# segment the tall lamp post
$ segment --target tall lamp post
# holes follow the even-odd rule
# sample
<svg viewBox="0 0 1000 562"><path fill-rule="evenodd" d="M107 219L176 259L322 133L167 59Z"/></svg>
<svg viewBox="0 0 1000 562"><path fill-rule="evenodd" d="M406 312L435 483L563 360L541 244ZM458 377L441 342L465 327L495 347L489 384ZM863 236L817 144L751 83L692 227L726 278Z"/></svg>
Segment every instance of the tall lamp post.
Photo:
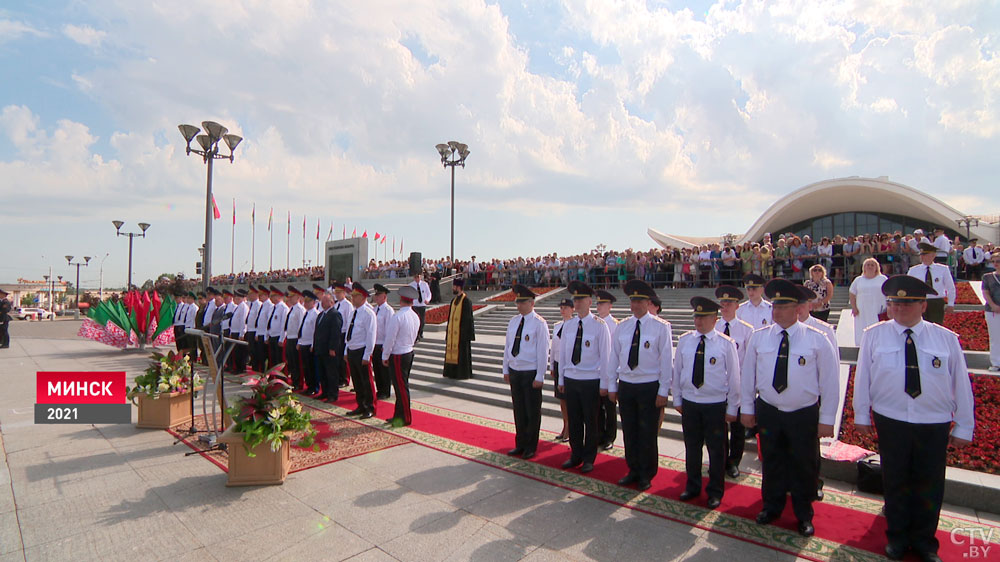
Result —
<svg viewBox="0 0 1000 562"><path fill-rule="evenodd" d="M455 166L465 167L465 161L470 152L467 145L456 141L450 141L446 144L442 143L435 146L441 156L441 162L444 167L451 167L451 216L450 239L450 252L449 259L453 265L455 261L454 244L454 228L455 174Z"/></svg>
<svg viewBox="0 0 1000 562"><path fill-rule="evenodd" d="M971 238L971 226L979 226L979 219L975 217L969 216L965 216L961 219L958 219L957 222L960 226L965 225L967 234L966 239L967 240Z"/></svg>
<svg viewBox="0 0 1000 562"><path fill-rule="evenodd" d="M194 153L200 155L207 167L205 241L202 265L202 284L203 290L208 288L211 278L212 223L214 218L212 189L213 163L214 159L228 159L233 163L235 149L243 139L239 135L228 134L228 129L219 123L205 120L202 124L206 134L199 134L200 129L192 125L182 124L178 127L186 142L186 155ZM219 140L225 141L230 153L226 155L219 154ZM196 139L202 150L191 148L191 141Z"/></svg>
<svg viewBox="0 0 1000 562"><path fill-rule="evenodd" d="M99 294L99 298L102 302L103 300L103 264L105 260L109 255L107 252L104 257L101 259L100 268Z"/></svg>
<svg viewBox="0 0 1000 562"><path fill-rule="evenodd" d="M74 318L79 320L79 274L81 266L88 266L91 259L91 256L84 256L84 262L79 262L73 263L72 260L74 256L70 255L65 255L69 266L76 266L76 278L75 293L76 291L75 300L76 302Z"/></svg>
<svg viewBox="0 0 1000 562"><path fill-rule="evenodd" d="M128 271L126 292L130 291L132 287L132 273L133 269L132 264L132 259L133 241L135 237L145 237L146 230L150 227L150 223L137 223L141 230L141 233L125 233L121 232L121 227L125 224L124 221L116 220L111 221L116 228L117 236L127 236L129 239L129 248Z"/></svg>

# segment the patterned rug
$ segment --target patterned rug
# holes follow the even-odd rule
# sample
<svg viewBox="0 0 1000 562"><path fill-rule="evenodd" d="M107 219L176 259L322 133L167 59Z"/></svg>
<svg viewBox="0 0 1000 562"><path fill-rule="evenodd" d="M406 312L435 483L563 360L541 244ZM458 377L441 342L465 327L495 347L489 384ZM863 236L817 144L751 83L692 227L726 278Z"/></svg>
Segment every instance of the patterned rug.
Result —
<svg viewBox="0 0 1000 562"><path fill-rule="evenodd" d="M683 459L660 456L660 469L651 489L645 492L618 486L615 482L627 473L623 448L617 447L599 455L593 472L586 475L561 469L560 464L569 457L569 447L543 435L536 457L529 461L507 456L505 452L513 445L514 424L416 402L412 403L413 425L385 430L382 421L392 416L392 402L377 403L377 417L362 422L379 431L391 432L412 442L616 504L677 522L733 537L811 560L884 560L885 520L881 515L882 501L827 489L824 501L814 503L816 535L807 539L796 532L797 522L789 505L781 518L770 525L757 525L754 520L761 507L760 474L745 473L735 481L727 479L722 506L715 510L707 510L705 494L690 503L676 499L685 487L685 468ZM971 546L989 547L992 552L1000 551L1000 545L993 544L998 534L994 527L956 517L941 515L938 531L941 557L946 560L966 558ZM330 412L343 413L355 406L354 395L342 391L340 400L334 405L303 398L304 403Z"/></svg>
<svg viewBox="0 0 1000 562"><path fill-rule="evenodd" d="M341 460L362 455L402 444L411 443L409 439L397 434L381 431L368 425L337 415L330 411L310 407L312 415L312 423L317 432L316 443L318 450L292 445L290 449L290 474ZM226 452L217 450L206 451L208 445L196 439L185 437L182 441L224 471L228 471L228 456ZM203 414L195 418L195 427L201 431L207 429L206 418ZM166 430L175 437L182 437L176 430ZM301 434L291 436L293 444L301 438Z"/></svg>

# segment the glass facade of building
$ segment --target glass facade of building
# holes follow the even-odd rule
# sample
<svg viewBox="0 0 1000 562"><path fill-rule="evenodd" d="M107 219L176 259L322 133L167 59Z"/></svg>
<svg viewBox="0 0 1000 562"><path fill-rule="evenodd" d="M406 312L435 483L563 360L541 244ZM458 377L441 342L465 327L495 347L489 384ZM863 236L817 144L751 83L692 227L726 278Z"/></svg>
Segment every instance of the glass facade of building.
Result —
<svg viewBox="0 0 1000 562"><path fill-rule="evenodd" d="M817 242L825 236L832 239L834 235L855 236L867 234L892 233L899 231L903 234L911 233L917 228L923 229L929 237L936 226L943 226L948 237L952 240L957 236L965 240L964 233L960 233L945 225L928 224L927 221L888 213L845 212L811 218L777 230L773 234L776 238L778 234L791 232L800 237L807 235Z"/></svg>

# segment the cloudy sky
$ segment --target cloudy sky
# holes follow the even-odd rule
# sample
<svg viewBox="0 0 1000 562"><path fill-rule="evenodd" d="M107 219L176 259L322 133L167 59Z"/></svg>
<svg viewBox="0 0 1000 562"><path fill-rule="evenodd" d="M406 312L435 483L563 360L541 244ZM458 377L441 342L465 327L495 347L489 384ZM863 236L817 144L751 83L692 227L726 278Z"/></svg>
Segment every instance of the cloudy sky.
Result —
<svg viewBox="0 0 1000 562"><path fill-rule="evenodd" d="M316 219L324 241L330 230L387 233L410 250L435 258L448 253L450 179L433 146L454 139L470 145L468 165L456 173L456 255L505 256L584 252L596 246L650 248L646 228L702 236L744 231L777 197L813 182L841 176L888 176L972 213L996 213L1000 154L1000 5L996 1L874 2L709 2L502 0L324 2L320 1L15 0L0 4L0 283L54 273L71 276L63 255L95 255L98 261L82 273L82 286L96 286L103 255L105 284L125 283L128 240L116 237L111 220L152 223L147 238L135 240L135 277L139 282L165 271L192 274L204 236L205 167L197 156L186 156L177 124L217 120L245 138L233 163L217 161L213 187L223 218L215 222L214 273L229 272L233 198L237 205L235 269L250 269L250 206L256 202L256 269L266 269L269 260L268 209L275 208L274 266L302 263L302 217L309 221L305 259L316 261ZM286 257L286 216L292 214L291 256Z"/></svg>

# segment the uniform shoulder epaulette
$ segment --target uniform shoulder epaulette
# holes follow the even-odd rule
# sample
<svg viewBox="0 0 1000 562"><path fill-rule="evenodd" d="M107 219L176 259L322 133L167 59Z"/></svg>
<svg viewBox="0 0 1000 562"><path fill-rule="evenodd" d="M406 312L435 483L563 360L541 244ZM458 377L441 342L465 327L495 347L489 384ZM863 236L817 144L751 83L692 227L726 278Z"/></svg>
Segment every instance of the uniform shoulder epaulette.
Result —
<svg viewBox="0 0 1000 562"><path fill-rule="evenodd" d="M602 324L606 324L606 322L600 317L596 315L592 315L594 319L598 322Z"/></svg>
<svg viewBox="0 0 1000 562"><path fill-rule="evenodd" d="M949 333L958 337L958 334L952 330L942 325L929 322L928 323L928 324L932 324L936 328L934 329L939 329Z"/></svg>
<svg viewBox="0 0 1000 562"><path fill-rule="evenodd" d="M885 321L880 321L875 323L868 326L863 329L863 332L866 332L871 329L877 326L879 326L887 323L891 321L889 320L883 320Z"/></svg>
<svg viewBox="0 0 1000 562"><path fill-rule="evenodd" d="M749 328L750 328L752 332L754 330L754 326L748 322L744 320L737 317L735 320L737 321L737 324L742 324Z"/></svg>
<svg viewBox="0 0 1000 562"><path fill-rule="evenodd" d="M735 341L732 337L727 335L722 332L717 332L718 336L724 339L735 343Z"/></svg>
<svg viewBox="0 0 1000 562"><path fill-rule="evenodd" d="M820 335L824 338L826 338L826 334L821 330L816 327L806 324L802 323L805 328Z"/></svg>
<svg viewBox="0 0 1000 562"><path fill-rule="evenodd" d="M696 330L688 330L679 336L679 340L686 337L691 336L696 333Z"/></svg>
<svg viewBox="0 0 1000 562"><path fill-rule="evenodd" d="M753 330L754 332L758 332L764 330L769 329L772 324L767 324L769 325L765 325L758 328L754 328Z"/></svg>

